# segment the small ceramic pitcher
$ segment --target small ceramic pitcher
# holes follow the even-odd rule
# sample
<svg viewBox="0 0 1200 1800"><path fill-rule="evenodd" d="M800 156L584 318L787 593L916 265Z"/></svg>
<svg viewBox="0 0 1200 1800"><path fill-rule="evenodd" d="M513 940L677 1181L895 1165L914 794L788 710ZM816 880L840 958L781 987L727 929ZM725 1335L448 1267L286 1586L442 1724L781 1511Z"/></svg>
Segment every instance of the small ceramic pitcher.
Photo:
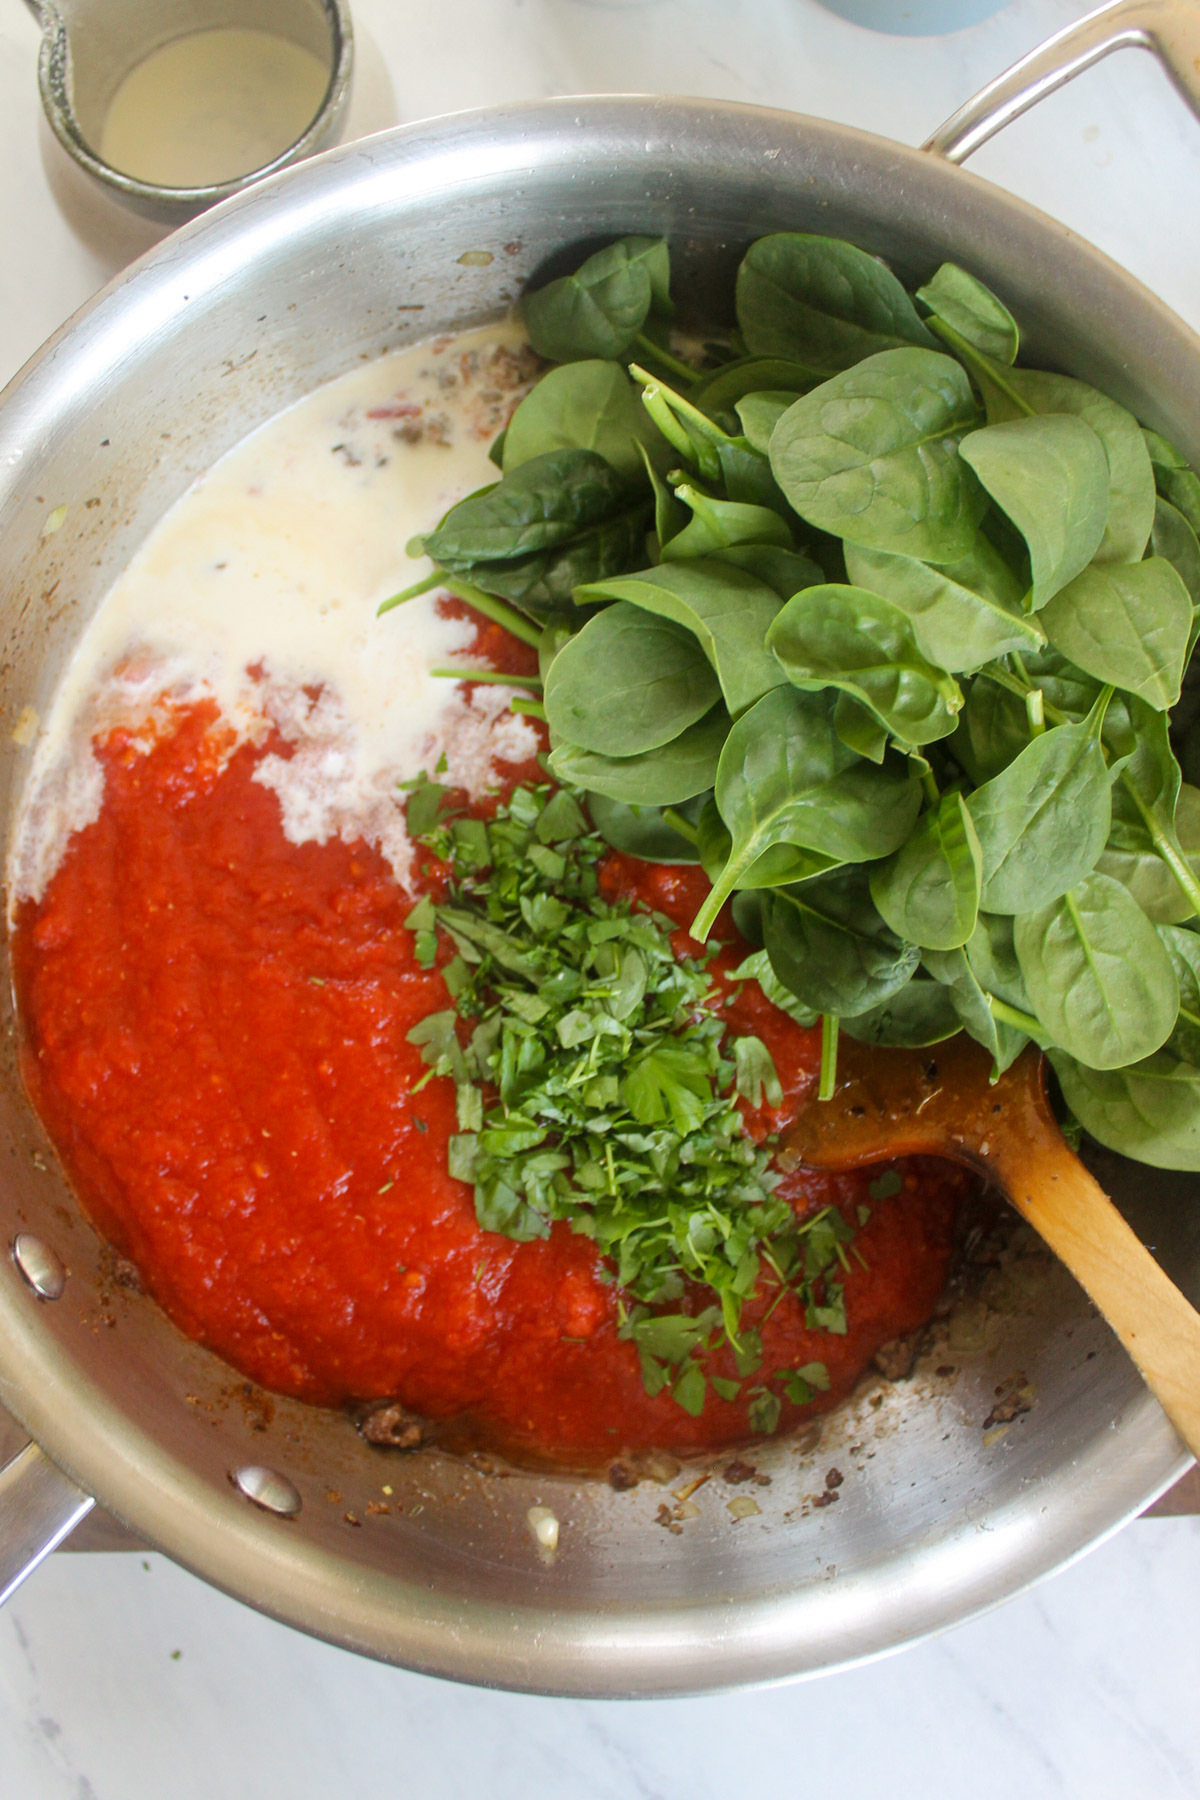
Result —
<svg viewBox="0 0 1200 1800"><path fill-rule="evenodd" d="M93 202L149 223L151 238L179 225L263 175L288 166L339 141L350 98L354 51L350 16L344 0L155 0L26 0L43 32L38 68L40 93L49 130L74 171L74 180L47 167L56 196L68 215L86 208L88 188ZM100 147L105 119L117 89L134 68L164 46L197 33L224 28L266 32L314 55L330 73L323 99L307 127L272 160L233 179L193 187L160 185L123 172L104 159Z"/></svg>

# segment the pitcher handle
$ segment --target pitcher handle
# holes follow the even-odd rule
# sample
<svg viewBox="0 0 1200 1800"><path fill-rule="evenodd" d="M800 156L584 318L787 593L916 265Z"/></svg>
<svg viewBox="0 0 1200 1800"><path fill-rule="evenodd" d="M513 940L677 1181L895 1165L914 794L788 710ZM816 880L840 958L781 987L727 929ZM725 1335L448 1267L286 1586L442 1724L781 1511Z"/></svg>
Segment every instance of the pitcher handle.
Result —
<svg viewBox="0 0 1200 1800"><path fill-rule="evenodd" d="M1192 111L1200 118L1200 4L1195 0L1113 0L1053 36L1005 71L953 114L922 148L959 165L991 137L1039 101L1117 49L1138 48L1153 52Z"/></svg>
<svg viewBox="0 0 1200 1800"><path fill-rule="evenodd" d="M55 1466L36 1443L31 1442L0 1469L0 1606L90 1512L96 1502Z"/></svg>

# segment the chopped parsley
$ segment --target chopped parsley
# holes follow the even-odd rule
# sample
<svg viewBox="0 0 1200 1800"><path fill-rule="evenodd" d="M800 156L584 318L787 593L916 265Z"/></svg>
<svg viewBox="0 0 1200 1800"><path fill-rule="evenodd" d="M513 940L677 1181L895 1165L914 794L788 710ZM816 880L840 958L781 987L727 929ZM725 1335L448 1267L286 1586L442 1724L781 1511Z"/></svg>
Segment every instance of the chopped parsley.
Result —
<svg viewBox="0 0 1200 1800"><path fill-rule="evenodd" d="M452 1005L423 1019L409 1033L429 1072L455 1081L458 1132L449 1143L449 1172L473 1186L479 1225L521 1242L546 1237L556 1220L594 1241L619 1289L619 1333L637 1346L647 1392L667 1390L694 1417L702 1411L710 1382L702 1360L725 1343L733 1352L740 1381L710 1378L718 1399L731 1401L762 1363L760 1333L742 1324L742 1308L764 1275L801 1300L809 1329L846 1332L842 1273L852 1229L834 1207L800 1221L788 1200L776 1196L775 1141L753 1142L738 1103L779 1105L783 1092L768 1048L755 1036L732 1034L710 966L715 946L696 956L676 956L669 918L600 894L596 867L605 849L569 790L521 786L488 822L454 813L440 784L419 779L406 802L410 833L448 866L447 899L422 898L406 919L419 965L432 969L443 945L455 952L440 968ZM789 1399L804 1405L829 1383L823 1364L773 1374ZM751 1390L750 1423L760 1432L776 1429L782 1402L765 1384Z"/></svg>

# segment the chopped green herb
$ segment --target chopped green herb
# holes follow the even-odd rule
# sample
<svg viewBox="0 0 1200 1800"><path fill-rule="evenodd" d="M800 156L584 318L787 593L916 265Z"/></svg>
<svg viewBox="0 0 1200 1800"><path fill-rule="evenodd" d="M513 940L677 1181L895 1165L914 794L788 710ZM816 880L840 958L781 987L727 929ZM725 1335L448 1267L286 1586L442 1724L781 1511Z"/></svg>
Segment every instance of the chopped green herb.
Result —
<svg viewBox="0 0 1200 1800"><path fill-rule="evenodd" d="M458 951L443 971L453 1009L433 1013L407 1033L434 1075L454 1081L459 1132L450 1140L448 1171L474 1187L478 1223L519 1241L545 1237L556 1220L595 1241L622 1293L620 1334L638 1350L647 1392L665 1391L693 1416L703 1409L708 1382L700 1360L727 1341L743 1378L762 1367L761 1335L741 1324L742 1308L764 1277L838 1332L846 1327L839 1275L851 1229L832 1208L802 1220L775 1191L774 1141L753 1142L738 1103L781 1105L783 1091L770 1053L759 1038L729 1036L709 951L698 957L676 957L669 918L600 896L596 864L605 847L569 790L519 787L487 822L457 819L447 831L440 805L424 801L428 842L449 866L446 902L420 901L408 920L420 937L445 934ZM426 792L426 783L411 790L409 808Z"/></svg>
<svg viewBox="0 0 1200 1800"><path fill-rule="evenodd" d="M783 1104L783 1092L770 1052L759 1038L751 1036L737 1038L732 1044L736 1073L735 1082L737 1093L757 1109L765 1103L777 1108Z"/></svg>
<svg viewBox="0 0 1200 1800"><path fill-rule="evenodd" d="M868 1192L872 1200L879 1201L892 1197L901 1192L902 1184L900 1176L896 1170L888 1169L871 1181L868 1188Z"/></svg>
<svg viewBox="0 0 1200 1800"><path fill-rule="evenodd" d="M779 1397L766 1388L760 1388L755 1390L748 1409L749 1422L754 1431L767 1435L773 1434L777 1430L782 1410L782 1403Z"/></svg>
<svg viewBox="0 0 1200 1800"><path fill-rule="evenodd" d="M811 1403L816 1392L827 1392L831 1385L826 1365L815 1361L795 1370L779 1370L776 1377L781 1383L787 1398L794 1404L803 1405Z"/></svg>

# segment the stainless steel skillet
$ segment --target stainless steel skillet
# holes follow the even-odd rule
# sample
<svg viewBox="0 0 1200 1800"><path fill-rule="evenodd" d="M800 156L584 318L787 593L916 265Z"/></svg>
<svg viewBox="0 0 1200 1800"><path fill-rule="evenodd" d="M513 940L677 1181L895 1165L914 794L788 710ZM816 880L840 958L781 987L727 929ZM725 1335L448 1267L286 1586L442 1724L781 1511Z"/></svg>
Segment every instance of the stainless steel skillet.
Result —
<svg viewBox="0 0 1200 1800"><path fill-rule="evenodd" d="M366 1446L348 1419L263 1396L180 1336L148 1301L117 1286L111 1262L62 1181L16 1075L15 1022L8 1015L0 1073L0 1237L16 1251L0 1263L0 1397L35 1440L0 1476L0 1591L14 1584L96 1499L178 1560L251 1605L349 1648L434 1673L532 1691L603 1695L687 1692L816 1672L891 1649L992 1605L1085 1549L1144 1505L1187 1466L1178 1441L1113 1340L1063 1274L1039 1256L1012 1254L992 1271L946 1362L905 1384L868 1390L821 1434L754 1455L767 1486L712 1479L682 1502L680 1482L619 1492L602 1483L519 1475L438 1456L388 1457ZM1146 291L1066 229L952 165L1027 104L1114 47L1152 48L1200 112L1200 8L1190 0L1125 0L1072 27L961 111L922 152L819 121L749 107L639 98L566 100L451 117L347 147L264 184L187 227L113 284L60 333L0 399L1 805L7 835L29 763L16 722L44 709L85 622L136 545L190 481L257 423L366 355L497 315L529 277L570 246L635 229L670 234L681 291L712 312L746 241L768 230L800 227L849 236L918 279L952 256L993 285L1026 325L1028 355L1110 390L1200 460L1200 341ZM1107 1159L1100 1177L1187 1292L1200 1298L1198 1183ZM561 1522L554 1558L538 1551L527 1513L548 1505ZM997 1423L995 1392L1019 1373L1032 1410Z"/></svg>

